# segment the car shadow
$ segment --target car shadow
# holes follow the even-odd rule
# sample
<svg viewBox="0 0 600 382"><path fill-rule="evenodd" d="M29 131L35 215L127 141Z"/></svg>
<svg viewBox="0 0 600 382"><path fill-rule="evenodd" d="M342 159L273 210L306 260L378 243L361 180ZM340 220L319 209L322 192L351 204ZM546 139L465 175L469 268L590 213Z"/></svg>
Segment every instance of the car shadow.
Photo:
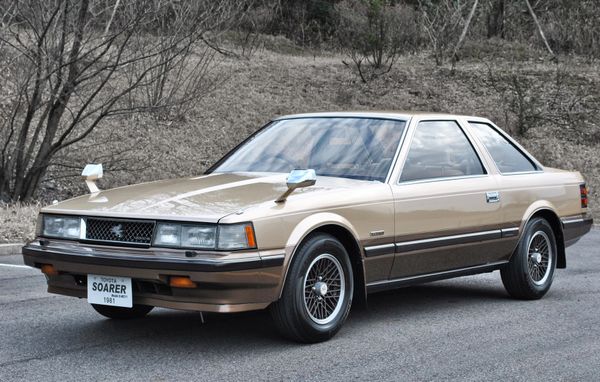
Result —
<svg viewBox="0 0 600 382"><path fill-rule="evenodd" d="M143 338L147 341L159 341L161 346L181 347L183 342L194 348L196 343L211 347L226 348L234 344L253 344L248 346L259 349L262 344L270 346L277 345L284 347L297 345L283 339L276 331L268 310L230 314L204 313L202 317L199 312L189 312L161 309L156 309L145 318L125 321L106 320L98 316L96 321L86 321L89 329L107 336L117 333L127 332L134 338ZM429 312L433 314L447 314L449 309L460 310L472 305L509 302L509 298L501 285L495 283L468 283L464 284L454 281L427 284L378 293L370 295L366 306L353 306L347 325L359 329L379 321L395 321L409 320L415 315Z"/></svg>

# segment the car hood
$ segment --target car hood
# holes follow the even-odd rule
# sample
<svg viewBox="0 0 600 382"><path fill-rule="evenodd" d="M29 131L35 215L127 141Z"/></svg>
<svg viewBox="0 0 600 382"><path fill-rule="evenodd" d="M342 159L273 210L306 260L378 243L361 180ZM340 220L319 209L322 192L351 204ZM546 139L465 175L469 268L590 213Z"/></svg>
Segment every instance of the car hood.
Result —
<svg viewBox="0 0 600 382"><path fill-rule="evenodd" d="M203 176L145 183L101 191L95 194L85 195L46 207L41 212L82 215L156 219L202 220L208 222L216 222L223 217L264 203L271 203L287 189L285 182L287 174L228 173L224 174L211 174ZM289 199L321 191L350 186L358 181L343 179L324 177L318 179L317 185L297 190Z"/></svg>

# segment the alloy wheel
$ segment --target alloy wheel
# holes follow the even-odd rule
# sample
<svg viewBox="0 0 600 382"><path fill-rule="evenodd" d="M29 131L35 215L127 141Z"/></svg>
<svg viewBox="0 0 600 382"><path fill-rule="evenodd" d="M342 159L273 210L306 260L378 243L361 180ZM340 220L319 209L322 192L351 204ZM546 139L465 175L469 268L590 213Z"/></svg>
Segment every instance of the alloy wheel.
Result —
<svg viewBox="0 0 600 382"><path fill-rule="evenodd" d="M325 253L318 256L312 261L307 270L304 280L304 305L309 316L315 323L323 325L329 323L335 319L342 307L345 295L345 279L343 269L341 264L335 256Z"/></svg>

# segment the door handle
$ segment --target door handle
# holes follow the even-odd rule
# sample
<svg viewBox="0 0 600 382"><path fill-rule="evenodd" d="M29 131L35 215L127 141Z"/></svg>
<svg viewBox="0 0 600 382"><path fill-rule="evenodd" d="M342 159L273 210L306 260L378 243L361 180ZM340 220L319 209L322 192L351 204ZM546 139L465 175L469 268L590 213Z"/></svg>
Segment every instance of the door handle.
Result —
<svg viewBox="0 0 600 382"><path fill-rule="evenodd" d="M490 192L486 192L486 202L489 203L496 203L500 201L500 193L497 191L494 191Z"/></svg>

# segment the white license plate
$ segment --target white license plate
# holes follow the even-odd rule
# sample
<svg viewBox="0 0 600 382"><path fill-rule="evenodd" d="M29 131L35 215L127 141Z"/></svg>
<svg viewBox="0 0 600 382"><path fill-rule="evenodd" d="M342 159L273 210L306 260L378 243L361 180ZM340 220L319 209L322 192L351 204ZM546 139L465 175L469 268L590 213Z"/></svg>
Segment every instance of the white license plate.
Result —
<svg viewBox="0 0 600 382"><path fill-rule="evenodd" d="M89 274L87 278L87 295L89 303L95 304L125 307L131 308L133 306L132 301L132 285L131 278L123 277L96 275Z"/></svg>

